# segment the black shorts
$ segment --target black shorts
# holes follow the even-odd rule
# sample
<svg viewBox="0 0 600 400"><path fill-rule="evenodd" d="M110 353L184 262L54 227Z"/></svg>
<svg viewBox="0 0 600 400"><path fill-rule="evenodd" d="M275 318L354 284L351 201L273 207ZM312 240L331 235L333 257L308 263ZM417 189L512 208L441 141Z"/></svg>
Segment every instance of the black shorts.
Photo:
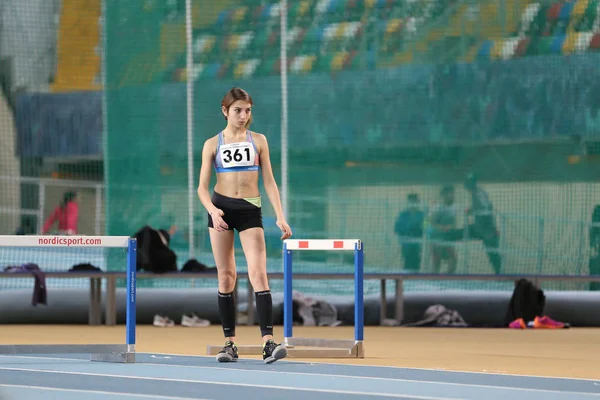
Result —
<svg viewBox="0 0 600 400"><path fill-rule="evenodd" d="M235 229L239 232L247 229L256 227L263 228L262 217L262 209L259 207L243 199L224 196L214 191L211 199L214 206L220 209L224 212L223 220L227 223L229 231ZM208 227L213 228L212 217L208 213Z"/></svg>

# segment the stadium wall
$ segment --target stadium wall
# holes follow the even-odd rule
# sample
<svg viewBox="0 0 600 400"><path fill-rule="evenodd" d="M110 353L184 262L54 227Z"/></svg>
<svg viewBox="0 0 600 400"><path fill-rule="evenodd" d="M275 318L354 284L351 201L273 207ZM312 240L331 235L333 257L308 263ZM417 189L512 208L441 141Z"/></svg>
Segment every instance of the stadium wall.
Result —
<svg viewBox="0 0 600 400"><path fill-rule="evenodd" d="M62 0L4 0L0 6L0 58L11 58L13 62L14 79L12 87L46 91L55 71L56 35L58 22L57 18Z"/></svg>

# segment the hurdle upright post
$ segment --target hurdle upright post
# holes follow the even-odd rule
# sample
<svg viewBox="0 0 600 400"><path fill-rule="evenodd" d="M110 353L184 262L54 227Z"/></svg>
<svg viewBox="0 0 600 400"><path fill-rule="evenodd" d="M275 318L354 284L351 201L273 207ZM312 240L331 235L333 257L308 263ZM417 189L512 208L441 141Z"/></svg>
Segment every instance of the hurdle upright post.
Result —
<svg viewBox="0 0 600 400"><path fill-rule="evenodd" d="M355 342L361 344L361 348L364 340L364 243L360 242L355 243L354 258L355 271L354 274L355 298L355 307L354 312L355 322L354 326L355 330Z"/></svg>
<svg viewBox="0 0 600 400"><path fill-rule="evenodd" d="M292 280L292 251L287 249L287 243L283 242L283 259L284 281L284 338L292 337L293 323L293 298L292 293L293 289Z"/></svg>
<svg viewBox="0 0 600 400"><path fill-rule="evenodd" d="M127 294L126 329L126 343L128 348L128 352L135 352L136 336L136 277L137 257L136 253L137 249L137 242L135 238L130 238L128 245L127 274L127 288L126 292Z"/></svg>
<svg viewBox="0 0 600 400"><path fill-rule="evenodd" d="M137 238L130 237L127 242L126 289L126 342L125 351L121 352L109 352L105 354L91 354L91 361L135 363L136 323L136 292L137 252Z"/></svg>

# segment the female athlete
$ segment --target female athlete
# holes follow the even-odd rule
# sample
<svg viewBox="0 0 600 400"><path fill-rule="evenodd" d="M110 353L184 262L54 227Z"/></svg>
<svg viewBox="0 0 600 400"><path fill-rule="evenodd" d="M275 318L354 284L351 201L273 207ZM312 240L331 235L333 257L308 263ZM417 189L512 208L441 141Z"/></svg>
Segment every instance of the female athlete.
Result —
<svg viewBox="0 0 600 400"><path fill-rule="evenodd" d="M287 356L287 349L273 340L272 300L266 270L266 247L262 222L261 199L258 185L259 173L261 168L265 191L276 213L277 225L282 231L281 240L291 237L292 233L283 213L279 192L272 170L267 139L263 134L253 132L248 129L252 121L252 99L244 90L234 87L226 94L221 103L223 115L227 121L226 129L205 141L203 148L198 193L201 202L208 213L208 225L212 249L218 272L218 306L225 339L225 346L216 358L220 362L238 361L238 351L235 341L235 327L236 307L233 293L236 281L236 268L234 256L234 228L238 232L247 263L249 278L255 293L256 308L263 342L263 358L267 365ZM212 167L216 172L217 180L212 196L208 193Z"/></svg>

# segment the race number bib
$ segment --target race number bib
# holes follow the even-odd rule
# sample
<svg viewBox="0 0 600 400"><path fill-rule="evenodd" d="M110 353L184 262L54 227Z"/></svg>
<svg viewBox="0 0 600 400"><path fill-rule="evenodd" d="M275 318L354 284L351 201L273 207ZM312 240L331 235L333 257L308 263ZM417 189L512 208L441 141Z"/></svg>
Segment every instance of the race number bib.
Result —
<svg viewBox="0 0 600 400"><path fill-rule="evenodd" d="M219 151L223 168L254 166L255 154L255 150L253 145L248 142L242 142L240 143L222 144Z"/></svg>

